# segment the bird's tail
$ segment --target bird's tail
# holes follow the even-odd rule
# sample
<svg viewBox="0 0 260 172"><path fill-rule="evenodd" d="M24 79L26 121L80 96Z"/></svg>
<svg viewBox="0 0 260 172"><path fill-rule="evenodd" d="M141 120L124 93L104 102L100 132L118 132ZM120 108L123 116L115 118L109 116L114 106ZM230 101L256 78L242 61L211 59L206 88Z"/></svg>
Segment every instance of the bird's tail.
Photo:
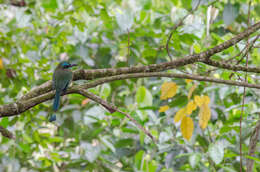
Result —
<svg viewBox="0 0 260 172"><path fill-rule="evenodd" d="M56 93L54 99L53 106L53 110L56 111L58 110L60 102L60 91L56 90Z"/></svg>
<svg viewBox="0 0 260 172"><path fill-rule="evenodd" d="M49 119L49 122L52 122L56 120L56 115L54 114L52 114Z"/></svg>

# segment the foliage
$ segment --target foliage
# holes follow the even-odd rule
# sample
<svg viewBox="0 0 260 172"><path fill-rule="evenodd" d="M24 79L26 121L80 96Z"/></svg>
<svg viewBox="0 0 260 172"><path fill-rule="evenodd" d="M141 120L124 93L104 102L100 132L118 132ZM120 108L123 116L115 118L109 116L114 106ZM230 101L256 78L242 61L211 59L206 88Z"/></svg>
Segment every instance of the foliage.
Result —
<svg viewBox="0 0 260 172"><path fill-rule="evenodd" d="M159 140L155 143L124 116L117 112L110 114L99 105L79 95L63 96L60 111L57 115L57 122L49 123L47 119L51 112L52 102L45 102L17 116L0 119L0 126L4 127L15 134L15 140L0 136L0 171L106 171L147 171L151 172L162 171L217 171L223 169L227 171L239 171L239 121L244 88L232 86L173 78L138 78L140 79L119 80L90 89L90 91L127 112L139 123L146 128ZM51 79L54 69L59 61L68 58L73 62L79 64L79 68L89 69L143 65L165 62L170 60L164 48L173 25L195 7L199 0L98 0L26 0L26 7L18 7L0 0L0 81L0 104L6 104L14 101L33 88ZM201 4L195 12L184 20L184 25L173 32L169 47L174 59L179 59L191 53L198 53L222 43L247 28L248 0L213 1L209 0L201 0ZM259 93L257 89L247 89L242 132L243 152L247 154L250 136L258 119ZM175 71L204 75L208 74L217 78L229 80L233 72L220 69L210 73L211 68L202 63L181 67ZM217 60L226 60L240 52L246 44L246 39L234 46L213 56ZM259 13L260 5L257 0L252 0L251 21L259 21L260 17ZM248 65L258 65L260 61L259 49L252 49ZM259 148L256 153L254 171L260 171ZM244 77L244 73L236 72L232 80ZM252 83L259 83L251 74L247 80ZM234 61L241 58L235 56Z"/></svg>

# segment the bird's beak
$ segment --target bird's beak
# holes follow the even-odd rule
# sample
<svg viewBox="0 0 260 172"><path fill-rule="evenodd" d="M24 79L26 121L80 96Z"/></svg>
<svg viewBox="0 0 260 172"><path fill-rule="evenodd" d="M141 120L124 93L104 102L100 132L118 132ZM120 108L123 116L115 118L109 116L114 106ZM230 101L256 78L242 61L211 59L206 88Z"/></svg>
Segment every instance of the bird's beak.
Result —
<svg viewBox="0 0 260 172"><path fill-rule="evenodd" d="M77 66L77 64L71 64L70 67Z"/></svg>

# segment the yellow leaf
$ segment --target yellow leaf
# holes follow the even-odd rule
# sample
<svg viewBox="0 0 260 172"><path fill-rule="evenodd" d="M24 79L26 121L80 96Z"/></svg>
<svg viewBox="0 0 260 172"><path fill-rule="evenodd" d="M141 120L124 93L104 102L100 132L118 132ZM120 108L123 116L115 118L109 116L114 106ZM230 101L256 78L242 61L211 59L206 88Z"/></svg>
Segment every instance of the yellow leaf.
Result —
<svg viewBox="0 0 260 172"><path fill-rule="evenodd" d="M2 59L0 57L0 69L3 69L4 67Z"/></svg>
<svg viewBox="0 0 260 172"><path fill-rule="evenodd" d="M210 103L210 98L207 96L202 96L201 98L203 103L207 105Z"/></svg>
<svg viewBox="0 0 260 172"><path fill-rule="evenodd" d="M190 117L186 117L186 116L182 119L181 126L181 132L184 138L188 140L190 140L191 137L193 133L194 127L194 125L192 119Z"/></svg>
<svg viewBox="0 0 260 172"><path fill-rule="evenodd" d="M176 114L174 118L174 122L177 123L184 118L182 117L185 117L186 113L186 109L185 108L181 108Z"/></svg>
<svg viewBox="0 0 260 172"><path fill-rule="evenodd" d="M209 121L211 116L211 112L209 106L206 104L204 102L200 108L199 117L199 126L203 129L205 129L207 126L208 125L208 121Z"/></svg>
<svg viewBox="0 0 260 172"><path fill-rule="evenodd" d="M190 79L185 79L185 81L187 84L193 81Z"/></svg>
<svg viewBox="0 0 260 172"><path fill-rule="evenodd" d="M196 96L195 95L194 100L197 105L197 106L201 106L203 102L200 96Z"/></svg>
<svg viewBox="0 0 260 172"><path fill-rule="evenodd" d="M159 110L159 112L164 112L168 110L169 108L169 106L167 105L163 106L161 106Z"/></svg>
<svg viewBox="0 0 260 172"><path fill-rule="evenodd" d="M194 84L190 89L188 95L188 99L190 99L192 95L193 92L197 86L197 84Z"/></svg>
<svg viewBox="0 0 260 172"><path fill-rule="evenodd" d="M172 97L176 94L178 86L173 82L167 82L163 83L163 84L161 88L161 94L160 98L161 100L165 100Z"/></svg>
<svg viewBox="0 0 260 172"><path fill-rule="evenodd" d="M190 101L186 107L186 114L189 115L193 112L191 111L193 111L197 108L197 104L193 101Z"/></svg>

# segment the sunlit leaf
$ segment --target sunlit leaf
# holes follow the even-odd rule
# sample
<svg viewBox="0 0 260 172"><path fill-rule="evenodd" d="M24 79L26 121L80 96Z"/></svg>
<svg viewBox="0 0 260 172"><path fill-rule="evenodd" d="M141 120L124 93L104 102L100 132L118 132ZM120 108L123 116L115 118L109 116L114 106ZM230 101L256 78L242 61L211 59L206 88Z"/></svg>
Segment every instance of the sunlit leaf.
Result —
<svg viewBox="0 0 260 172"><path fill-rule="evenodd" d="M198 44L194 44L193 48L194 46L194 52L196 53L200 53L201 49L200 45Z"/></svg>
<svg viewBox="0 0 260 172"><path fill-rule="evenodd" d="M146 92L146 88L142 86L143 87L139 87L136 94L136 99L137 103L140 103L144 101L145 96Z"/></svg>
<svg viewBox="0 0 260 172"><path fill-rule="evenodd" d="M201 106L203 102L201 98L201 97L196 95L194 98L194 100L197 105L197 106Z"/></svg>
<svg viewBox="0 0 260 172"><path fill-rule="evenodd" d="M110 94L111 93L111 89L110 85L105 83L105 84L102 85L100 94L102 99L106 99Z"/></svg>
<svg viewBox="0 0 260 172"><path fill-rule="evenodd" d="M177 123L183 119L185 117L186 113L186 108L181 108L176 114L175 113L174 122Z"/></svg>
<svg viewBox="0 0 260 172"><path fill-rule="evenodd" d="M190 79L185 79L185 81L187 84L193 81Z"/></svg>
<svg viewBox="0 0 260 172"><path fill-rule="evenodd" d="M0 57L0 69L3 69L4 67L2 59Z"/></svg>
<svg viewBox="0 0 260 172"><path fill-rule="evenodd" d="M193 101L190 101L186 107L186 114L189 115L197 108L197 104Z"/></svg>
<svg viewBox="0 0 260 172"><path fill-rule="evenodd" d="M196 88L197 86L197 84L196 84L192 85L192 86L189 91L188 95L188 99L190 99L192 95L192 94Z"/></svg>
<svg viewBox="0 0 260 172"><path fill-rule="evenodd" d="M201 98L203 103L207 105L210 103L210 98L207 96L202 96Z"/></svg>
<svg viewBox="0 0 260 172"><path fill-rule="evenodd" d="M184 138L188 140L190 140L191 137L193 133L194 127L193 120L189 117L186 116L182 119L181 124L181 132Z"/></svg>
<svg viewBox="0 0 260 172"><path fill-rule="evenodd" d="M135 154L135 156L134 161L135 165L138 169L141 168L142 161L143 157L145 154L146 153L142 150L139 151L139 152Z"/></svg>
<svg viewBox="0 0 260 172"><path fill-rule="evenodd" d="M151 106L152 104L153 98L151 92L143 86L142 86L138 88L136 95L136 100L139 106L142 107Z"/></svg>
<svg viewBox="0 0 260 172"><path fill-rule="evenodd" d="M176 84L177 83L171 82L167 82L163 83L163 84L161 88L161 94L160 98L161 100L165 100L172 97L176 94L178 87Z"/></svg>
<svg viewBox="0 0 260 172"><path fill-rule="evenodd" d="M205 129L207 127L208 123L209 120L211 116L211 112L209 106L203 103L201 107L200 106L199 119L199 126L203 129Z"/></svg>
<svg viewBox="0 0 260 172"><path fill-rule="evenodd" d="M159 110L159 112L164 112L168 110L169 108L169 106L167 105L163 106L161 106Z"/></svg>

